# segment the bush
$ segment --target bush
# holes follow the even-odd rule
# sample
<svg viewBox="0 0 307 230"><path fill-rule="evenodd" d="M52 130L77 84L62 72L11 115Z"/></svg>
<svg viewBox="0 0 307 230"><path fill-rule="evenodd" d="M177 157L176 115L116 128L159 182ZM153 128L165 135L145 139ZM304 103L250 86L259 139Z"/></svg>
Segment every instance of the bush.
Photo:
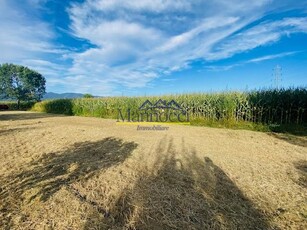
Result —
<svg viewBox="0 0 307 230"><path fill-rule="evenodd" d="M30 110L35 104L36 103L32 101L28 102L20 102L20 106L19 109L18 108L17 102L11 101L4 101L0 102L0 104L4 104L8 105L9 109L9 110L23 110L21 111Z"/></svg>
<svg viewBox="0 0 307 230"><path fill-rule="evenodd" d="M69 115L73 115L72 108L73 108L73 104L71 99L59 99L55 100L48 100L40 102L37 103L33 106L32 111L42 112L60 114Z"/></svg>

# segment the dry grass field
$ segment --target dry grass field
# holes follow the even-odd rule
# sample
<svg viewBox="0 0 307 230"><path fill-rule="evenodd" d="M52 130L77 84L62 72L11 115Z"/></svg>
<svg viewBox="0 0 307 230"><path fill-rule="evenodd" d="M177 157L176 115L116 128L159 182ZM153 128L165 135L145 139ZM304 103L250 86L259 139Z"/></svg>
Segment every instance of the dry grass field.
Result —
<svg viewBox="0 0 307 230"><path fill-rule="evenodd" d="M73 117L27 112L0 112L0 229L7 229L307 229L307 138L294 136L247 131L173 125L166 131L137 131L135 126L116 125L116 121L96 118Z"/></svg>

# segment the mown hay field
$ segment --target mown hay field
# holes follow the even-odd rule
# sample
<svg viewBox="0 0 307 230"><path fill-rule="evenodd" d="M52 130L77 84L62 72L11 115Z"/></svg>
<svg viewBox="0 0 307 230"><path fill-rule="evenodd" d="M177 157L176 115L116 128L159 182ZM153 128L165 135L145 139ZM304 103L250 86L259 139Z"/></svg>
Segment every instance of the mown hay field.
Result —
<svg viewBox="0 0 307 230"><path fill-rule="evenodd" d="M115 120L25 112L6 112L0 111L0 229L307 229L307 196L306 192L307 180L307 139L303 136L298 137L290 135L265 133L242 130L231 130L189 126L173 125L166 131L137 131L135 126L116 125Z"/></svg>

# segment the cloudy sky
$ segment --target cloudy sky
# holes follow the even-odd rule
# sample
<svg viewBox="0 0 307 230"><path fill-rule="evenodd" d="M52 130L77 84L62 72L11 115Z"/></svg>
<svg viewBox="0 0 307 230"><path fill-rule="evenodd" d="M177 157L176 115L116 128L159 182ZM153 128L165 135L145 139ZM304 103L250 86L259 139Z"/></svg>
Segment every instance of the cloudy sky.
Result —
<svg viewBox="0 0 307 230"><path fill-rule="evenodd" d="M0 63L13 63L27 66L43 74L47 80L47 91L60 93L65 92L91 93L95 95L146 95L171 93L254 89L274 86L273 68L279 64L282 68L282 79L279 83L285 87L294 86L307 86L307 1L279 0L257 0L253 1L229 0L98 0L0 0Z"/></svg>

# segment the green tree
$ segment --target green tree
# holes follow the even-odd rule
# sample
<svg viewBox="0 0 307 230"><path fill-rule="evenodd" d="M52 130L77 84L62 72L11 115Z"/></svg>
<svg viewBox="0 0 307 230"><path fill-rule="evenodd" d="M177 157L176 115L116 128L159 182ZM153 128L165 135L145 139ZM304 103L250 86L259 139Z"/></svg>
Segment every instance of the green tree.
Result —
<svg viewBox="0 0 307 230"><path fill-rule="evenodd" d="M8 69L8 65L4 64L5 65L0 66L0 99L6 99L8 96L9 84Z"/></svg>
<svg viewBox="0 0 307 230"><path fill-rule="evenodd" d="M93 98L95 97L91 94L87 94L89 93L85 94L84 93L83 98Z"/></svg>
<svg viewBox="0 0 307 230"><path fill-rule="evenodd" d="M46 81L44 77L39 73L26 67L18 65L10 64L2 64L0 67L0 95L6 98L17 99L18 109L21 101L40 101L42 97L45 93L45 85Z"/></svg>

